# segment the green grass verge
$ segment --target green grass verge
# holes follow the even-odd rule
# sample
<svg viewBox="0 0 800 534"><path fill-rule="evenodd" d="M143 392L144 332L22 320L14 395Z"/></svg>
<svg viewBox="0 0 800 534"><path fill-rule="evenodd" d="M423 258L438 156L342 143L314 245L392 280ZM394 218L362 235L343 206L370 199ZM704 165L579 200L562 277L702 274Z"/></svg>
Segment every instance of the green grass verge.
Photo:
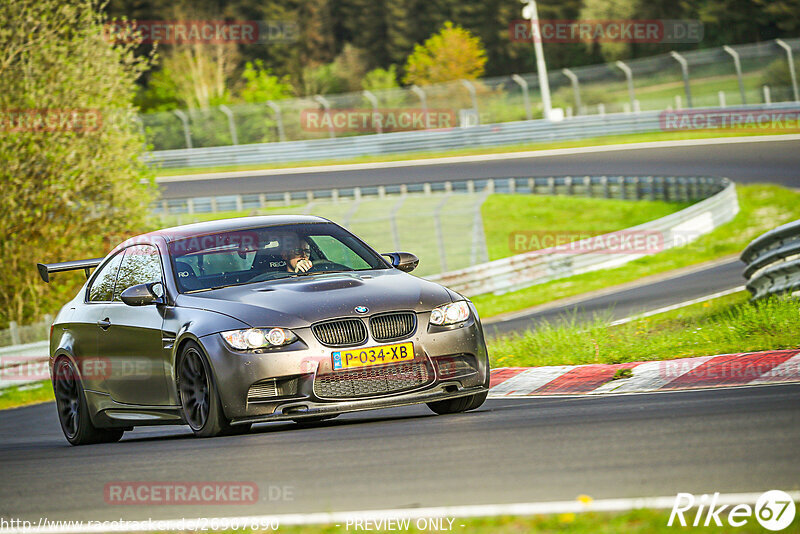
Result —
<svg viewBox="0 0 800 534"><path fill-rule="evenodd" d="M54 401L54 395L52 385L49 380L44 380L39 382L6 388L0 390L0 410L18 407L33 404Z"/></svg>
<svg viewBox="0 0 800 534"><path fill-rule="evenodd" d="M631 201L607 199L602 200L579 197L496 194L488 197L481 208L483 222L490 261L521 253L528 250L515 250L513 239L515 233L533 232L540 238L555 234L571 237L601 234L632 227L667 215L688 207L691 203L672 203L657 201Z"/></svg>
<svg viewBox="0 0 800 534"><path fill-rule="evenodd" d="M679 525L667 526L671 510L660 510L644 509L618 513L603 513L591 512L575 514L571 513L531 516L504 516L480 518L447 518L453 520L450 531L455 533L476 534L523 534L530 533L553 534L567 532L574 534L615 534L622 533L639 534L670 534L687 531L713 534L735 532L745 534L771 532L761 527L754 517L750 517L745 525L733 529L727 522L728 507L720 516L723 527L683 527ZM280 526L279 532L287 534L340 534L366 531L362 529L357 529L352 525L341 524L340 526L328 525L298 526ZM410 520L409 529L396 529L392 531L373 528L369 532L431 532L436 530L418 530L415 520ZM783 532L795 532L800 524L800 514L797 514L793 523ZM694 520L695 508L683 515L689 523ZM233 533L274 532L270 530L257 531L247 530L230 531L222 532ZM448 527L446 518L443 526ZM705 520L705 512L700 521Z"/></svg>
<svg viewBox="0 0 800 534"><path fill-rule="evenodd" d="M730 222L701 237L689 245L668 250L654 255L639 259L617 268L592 272L553 281L501 295L480 295L472 299L482 317L486 318L507 312L516 311L556 300L637 280L646 276L662 273L740 253L751 240L781 224L800 219L800 193L777 185L739 185L737 189L741 212Z"/></svg>
<svg viewBox="0 0 800 534"><path fill-rule="evenodd" d="M156 169L157 176L172 176L190 174L202 174L238 171L292 168L314 166L403 161L417 159L427 159L473 155L498 154L523 151L530 151L594 146L599 145L610 145L672 140L771 135L782 132L760 130L732 129L665 132L603 136L569 141L528 143L491 147L481 147L458 149L443 151L426 151L387 155L355 157L351 158L255 164L169 169Z"/></svg>
<svg viewBox="0 0 800 534"><path fill-rule="evenodd" d="M608 317L598 316L589 323L578 323L573 316L565 316L564 320L538 326L536 330L491 340L488 345L492 367L596 364L609 364L639 361L664 360L687 357L766 350L800 348L800 317L797 300L789 298L771 298L755 303L749 302L749 292L741 292L658 315L615 326L609 326Z"/></svg>

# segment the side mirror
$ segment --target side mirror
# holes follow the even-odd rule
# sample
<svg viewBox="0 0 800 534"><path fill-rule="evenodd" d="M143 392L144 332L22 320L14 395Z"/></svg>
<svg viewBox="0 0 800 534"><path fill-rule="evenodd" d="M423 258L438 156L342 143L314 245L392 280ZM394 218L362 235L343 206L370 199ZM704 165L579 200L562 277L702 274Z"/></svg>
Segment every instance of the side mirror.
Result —
<svg viewBox="0 0 800 534"><path fill-rule="evenodd" d="M417 268L420 260L413 254L405 252L383 253L382 255L390 259L392 266L404 272L410 272Z"/></svg>
<svg viewBox="0 0 800 534"><path fill-rule="evenodd" d="M130 306L141 306L155 304L161 304L164 302L162 298L163 294L163 284L160 282L152 282L148 283L135 285L128 288L123 291L120 296L121 300L126 304Z"/></svg>

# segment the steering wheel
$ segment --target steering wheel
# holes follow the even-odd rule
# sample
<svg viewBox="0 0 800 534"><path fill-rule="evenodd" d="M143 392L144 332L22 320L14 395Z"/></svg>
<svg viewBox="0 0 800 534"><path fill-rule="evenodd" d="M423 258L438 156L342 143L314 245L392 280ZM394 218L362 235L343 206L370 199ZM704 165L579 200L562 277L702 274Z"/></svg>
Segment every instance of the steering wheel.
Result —
<svg viewBox="0 0 800 534"><path fill-rule="evenodd" d="M310 272L340 271L341 270L346 271L353 270L353 269L344 265L327 260L322 259L314 261Z"/></svg>

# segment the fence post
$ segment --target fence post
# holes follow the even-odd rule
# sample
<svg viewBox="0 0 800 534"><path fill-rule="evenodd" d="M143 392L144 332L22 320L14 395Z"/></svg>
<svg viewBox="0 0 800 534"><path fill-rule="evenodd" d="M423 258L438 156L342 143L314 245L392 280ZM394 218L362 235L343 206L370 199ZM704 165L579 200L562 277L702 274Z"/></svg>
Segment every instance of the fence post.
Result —
<svg viewBox="0 0 800 534"><path fill-rule="evenodd" d="M743 76L741 66L740 58L738 52L734 49L727 45L725 45L721 48L733 58L735 70L737 76L741 100L741 104L746 104L746 98L744 86L743 81Z"/></svg>
<svg viewBox="0 0 800 534"><path fill-rule="evenodd" d="M282 117L282 113L280 108L275 102L271 101L267 101L266 104L272 109L275 114L278 130L279 137L279 141L282 142L286 141L286 139Z"/></svg>
<svg viewBox="0 0 800 534"><path fill-rule="evenodd" d="M190 149L194 147L192 145L191 134L187 115L181 110L173 110L173 113L181 120L183 127L185 139L186 147Z"/></svg>
<svg viewBox="0 0 800 534"><path fill-rule="evenodd" d="M789 69L793 92L794 99L796 102L800 102L800 97L798 93L798 84L796 74L791 47L787 43L781 39L776 39L775 42L786 51Z"/></svg>
<svg viewBox="0 0 800 534"><path fill-rule="evenodd" d="M376 96L372 92L368 90L364 90L362 93L365 98L370 101L372 106L374 115L373 120L378 116L378 101ZM376 133L381 134L382 130L381 124L382 120L376 120L375 125Z"/></svg>
<svg viewBox="0 0 800 534"><path fill-rule="evenodd" d="M592 185L590 176L584 176L584 181L585 193L587 197L592 198L593 196Z"/></svg>
<svg viewBox="0 0 800 534"><path fill-rule="evenodd" d="M16 321L11 321L9 324L9 331L11 338L11 345L17 345L21 344L20 335L18 324Z"/></svg>
<svg viewBox="0 0 800 534"><path fill-rule="evenodd" d="M424 116L427 116L427 100L426 95L423 89L416 85L412 85L410 89L415 95L417 95L420 100L422 110Z"/></svg>
<svg viewBox="0 0 800 534"><path fill-rule="evenodd" d="M725 93L724 91L720 91L718 92L719 106L721 108L725 108L726 106L726 100Z"/></svg>
<svg viewBox="0 0 800 534"><path fill-rule="evenodd" d="M676 61L678 61L681 67L687 103L687 107L691 109L693 107L691 93L689 73L688 66L688 62L682 55L675 51L671 51L670 54Z"/></svg>
<svg viewBox="0 0 800 534"><path fill-rule="evenodd" d="M567 68L563 68L562 72L570 81L573 89L573 93L575 105L576 115L581 115L581 102L579 86L579 81L577 75L571 70Z"/></svg>
<svg viewBox="0 0 800 534"><path fill-rule="evenodd" d="M327 99L320 95L314 95L313 99L318 103L323 106L325 112L328 116L329 122L329 134L330 138L335 138L335 130L332 118L330 114L330 104Z"/></svg>
<svg viewBox="0 0 800 534"><path fill-rule="evenodd" d="M768 105L772 104L771 103L771 94L770 89L768 85L763 85L762 90L763 88L764 103Z"/></svg>
<svg viewBox="0 0 800 534"><path fill-rule="evenodd" d="M220 105L219 108L226 116L228 120L230 133L231 135L233 145L238 145L238 137L234 119L233 112L225 105Z"/></svg>
<svg viewBox="0 0 800 534"><path fill-rule="evenodd" d="M480 123L480 119L476 91L474 85L470 81L462 79L460 82L468 91L470 93L473 109L476 115L476 119L479 125Z"/></svg>
<svg viewBox="0 0 800 534"><path fill-rule="evenodd" d="M627 82L630 104L632 108L634 107L635 97L634 85L632 71L628 65L623 62L619 60L614 63L625 75Z"/></svg>
<svg viewBox="0 0 800 534"><path fill-rule="evenodd" d="M523 78L517 74L512 74L512 80L518 84L522 88L527 120L532 120L532 111L529 96L529 90L527 81Z"/></svg>

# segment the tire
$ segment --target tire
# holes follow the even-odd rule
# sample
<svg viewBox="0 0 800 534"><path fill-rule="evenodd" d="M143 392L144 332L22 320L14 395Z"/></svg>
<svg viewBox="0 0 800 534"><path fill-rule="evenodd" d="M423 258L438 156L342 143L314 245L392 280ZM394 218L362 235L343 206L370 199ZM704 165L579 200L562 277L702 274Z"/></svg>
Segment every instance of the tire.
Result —
<svg viewBox="0 0 800 534"><path fill-rule="evenodd" d="M485 383L486 391L469 396L427 403L427 406L438 415L442 415L454 413L458 413L476 409L483 405L488 396L490 379L490 372L487 364L486 376L487 376Z"/></svg>
<svg viewBox="0 0 800 534"><path fill-rule="evenodd" d="M224 414L220 398L206 358L201 348L197 343L191 341L186 343L181 352L177 368L177 385L184 419L196 436L201 438L240 434L249 431L251 425L247 424L232 426Z"/></svg>
<svg viewBox="0 0 800 534"><path fill-rule="evenodd" d="M469 396L432 402L427 403L427 406L434 412L439 415L459 413L478 408L484 403L488 395L488 391Z"/></svg>
<svg viewBox="0 0 800 534"><path fill-rule="evenodd" d="M119 441L124 433L124 428L97 428L91 421L88 404L81 380L74 365L68 357L61 357L55 362L53 384L59 421L63 432L68 442L74 446L98 443L107 443Z"/></svg>

